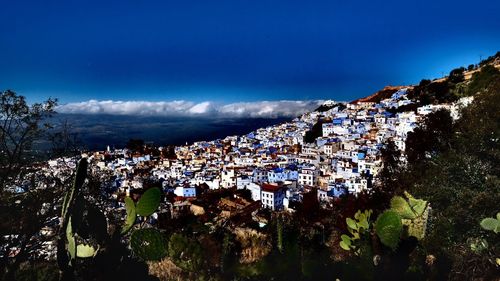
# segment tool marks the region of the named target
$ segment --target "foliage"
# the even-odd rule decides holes
[[[338,107],[339,112],[347,107],[345,105],[341,103],[336,103],[338,104],[328,105],[322,104],[317,108],[313,111],[320,112],[325,112],[336,107]]]
[[[126,272],[140,264],[130,259],[126,250],[124,250],[120,242],[120,235],[125,233],[134,225],[136,217],[136,207],[131,198],[125,198],[127,215],[124,227],[120,231],[119,229],[110,236],[107,231],[108,227],[107,219],[98,207],[84,197],[83,187],[86,181],[87,171],[87,158],[82,158],[78,165],[73,185],[68,188],[64,197],[61,215],[62,219],[62,224],[60,229],[58,245],[58,263],[63,272],[63,279],[94,279],[100,271],[92,266],[111,266],[121,274],[127,275]],[[131,247],[136,255],[143,259],[157,260],[166,255],[167,244],[162,233],[155,229],[140,229],[133,232],[130,240]],[[150,202],[156,202],[156,198],[152,201],[149,195],[143,205],[145,210],[149,211],[152,207]],[[142,278],[148,278],[147,273],[139,270],[135,273]],[[150,192],[151,195],[159,192]],[[159,202],[154,206],[158,208]]]
[[[500,233],[500,211],[498,214],[497,212],[496,218],[490,218],[492,217],[484,218],[480,223],[481,227],[486,230],[492,231],[495,233]]]
[[[382,148],[380,154],[383,162],[383,166],[381,170],[377,176],[381,185],[375,185],[375,191],[372,197],[374,201],[378,201],[384,204],[380,206],[382,209],[386,208],[389,201],[395,193],[396,193],[403,188],[400,185],[400,180],[394,175],[398,175],[402,168],[401,157],[401,153],[392,140],[389,140]]]
[[[460,67],[460,68],[453,69],[450,73],[448,78],[451,83],[459,83],[464,81],[464,73],[465,69],[464,67]]]
[[[363,211],[359,210],[354,214],[354,219],[350,218],[346,218],[346,222],[348,231],[350,232],[351,236],[345,234],[341,235],[341,240],[339,244],[341,248],[347,251],[352,250],[358,255],[361,253],[360,248],[354,243],[358,240],[361,239],[365,232],[369,231],[370,225],[370,217],[372,213],[372,210],[367,210]]]
[[[476,238],[474,239],[469,239],[469,244],[472,251],[476,253],[480,253],[484,251],[488,248],[488,244],[486,240],[481,238]]]
[[[59,264],[65,268],[67,267],[66,262],[69,259],[68,263],[70,266],[75,258],[83,258],[94,257],[97,253],[100,247],[99,243],[103,242],[105,238],[103,236],[107,233],[106,224],[106,220],[100,211],[85,200],[81,191],[83,185],[87,174],[87,158],[82,158],[78,165],[73,185],[67,189],[64,199],[62,209],[62,224],[58,250]],[[64,254],[62,245],[64,245],[69,256]]]
[[[22,168],[29,162],[27,155],[32,148],[33,143],[42,138],[51,125],[45,121],[47,117],[54,115],[57,104],[57,99],[49,99],[42,103],[35,103],[29,105],[24,96],[18,95],[9,89],[0,94],[0,168],[0,188],[3,189],[7,180],[21,172]]]
[[[400,215],[402,219],[402,224],[408,228],[406,228],[408,236],[413,236],[420,240],[424,238],[426,229],[429,211],[429,207],[427,201],[420,199],[416,199],[408,193],[406,191],[404,194],[406,198],[400,196],[396,196],[391,199],[391,209]]]
[[[142,152],[144,149],[144,140],[140,139],[129,139],[126,145],[126,148],[131,150],[133,151]]]
[[[76,156],[83,145],[81,142],[77,133],[75,133],[74,128],[66,119],[59,124],[54,124],[48,134],[47,138],[51,145],[51,158],[66,157]]]
[[[136,210],[135,205],[133,201],[129,196],[124,199],[126,211],[126,220],[124,225],[122,228],[122,234],[126,233],[127,232],[132,228],[135,223],[136,219]]]
[[[43,262],[38,262],[32,263],[34,262],[23,263],[18,270],[15,275],[15,280],[22,281],[30,281],[34,280],[41,281],[59,281],[59,272],[57,267],[58,266],[51,262]]]
[[[310,130],[306,131],[305,135],[304,136],[304,142],[307,143],[312,143],[316,141],[316,139],[322,135],[322,126],[326,121],[322,119],[318,119],[318,121],[314,124]]]
[[[13,280],[27,261],[32,261],[35,256],[41,254],[36,250],[40,243],[46,241],[48,237],[40,237],[40,231],[46,222],[57,215],[56,207],[59,203],[60,193],[67,185],[66,171],[62,171],[57,175],[51,171],[46,171],[42,174],[39,168],[32,165],[34,161],[42,160],[55,153],[49,149],[59,146],[47,138],[53,125],[51,117],[56,114],[57,100],[51,98],[39,103],[28,102],[25,97],[10,90],[0,92],[0,245],[0,257],[0,280]],[[47,144],[49,150],[44,151],[38,150],[41,143]],[[15,248],[18,252],[16,256],[9,256],[10,250]],[[21,192],[12,192],[14,187],[21,187]],[[42,189],[36,188],[44,185],[52,188]],[[16,238],[7,238],[3,235],[14,235]]]
[[[130,240],[130,244],[135,254],[141,258],[145,260],[159,260],[164,257],[167,253],[167,243],[165,238],[158,230],[154,229],[140,229],[133,232]]]
[[[375,223],[375,229],[378,236],[383,244],[389,247],[394,250],[396,249],[399,243],[401,234],[403,229],[401,218],[397,212],[391,210],[387,210],[381,214],[377,219]]]
[[[190,239],[184,235],[175,233],[170,238],[168,245],[168,254],[171,259],[180,267],[184,269],[189,271],[193,271],[199,269],[203,262],[202,248],[197,241]]]
[[[408,97],[417,102],[418,101],[421,105],[446,103],[455,101],[457,98],[450,90],[455,86],[447,81],[436,81],[422,80],[420,84],[416,86],[412,89],[408,91]]]
[[[167,243],[162,243],[163,239],[163,234],[155,229],[140,229],[132,232],[131,241],[130,245],[135,254],[145,260],[157,260],[165,256],[167,251]],[[150,216],[158,209],[161,199],[161,192],[159,188],[155,187],[147,190],[141,197],[136,206],[130,197],[125,198],[126,216],[125,223],[121,231],[122,234],[127,233],[133,226],[136,220],[136,215],[145,216]],[[152,245],[158,248],[151,248]]]
[[[476,94],[482,92],[492,85],[492,83],[500,79],[500,70],[491,65],[485,65],[479,71],[474,73],[466,91],[466,96],[471,96]]]
[[[494,257],[498,257],[498,244],[493,237],[494,233],[484,234],[478,226],[478,221],[497,209],[500,198],[500,165],[500,142],[500,77],[497,70],[492,67],[483,66],[481,70],[475,73],[467,85],[466,93],[475,94],[473,103],[461,110],[460,118],[454,122],[446,111],[440,111],[427,115],[419,127],[409,134],[406,143],[407,164],[401,163],[399,167],[388,172],[382,185],[387,184],[394,184],[399,188],[403,187],[415,196],[432,204],[432,212],[423,216],[428,216],[424,238],[418,242],[422,252],[437,257],[438,266],[433,269],[437,275],[452,279],[461,280],[466,276],[472,279],[492,275],[495,269]],[[475,237],[488,241],[489,246],[487,251],[472,251],[470,245]],[[482,243],[476,243],[475,249],[481,248]],[[408,227],[408,233],[413,231]]]
[[[450,147],[450,141],[453,134],[453,120],[447,110],[442,109],[427,115],[419,126],[409,133],[406,142],[406,155],[410,164],[419,162],[426,161],[438,155],[438,154],[446,152]]]
[[[484,66],[490,64],[495,60],[499,58],[500,58],[500,51],[499,51],[494,55],[490,56],[487,58],[483,60],[479,63],[480,66]]]
[[[141,216],[149,216],[155,212],[159,206],[161,198],[161,192],[159,188],[151,188],[146,191],[141,197],[137,204],[136,208],[135,209],[137,214]]]

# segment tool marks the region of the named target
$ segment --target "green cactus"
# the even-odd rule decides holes
[[[123,234],[124,234],[130,230],[133,226],[136,220],[136,209],[135,205],[133,201],[130,197],[126,197],[124,201],[125,201],[126,215],[126,220],[121,232]]]
[[[161,198],[161,192],[159,188],[150,188],[143,194],[138,202],[136,207],[135,209],[137,214],[141,216],[149,216],[155,212],[159,206]]]
[[[86,177],[87,173],[87,169],[88,163],[86,158],[82,158],[78,163],[77,170],[74,181],[72,186],[68,187],[63,201],[62,210],[62,216],[63,224],[66,225],[67,223],[66,217],[70,207],[73,203],[75,198],[79,193],[82,187]]]
[[[94,257],[99,250],[100,246],[99,244],[104,242],[107,238],[107,224],[106,219],[100,210],[95,206],[89,203],[83,196],[81,190],[86,178],[88,163],[86,158],[82,158],[78,164],[74,181],[72,186],[68,187],[63,201],[62,210],[62,225],[60,235],[61,243],[64,247],[57,248],[61,252],[57,255],[62,259],[67,261],[68,265],[72,265],[73,260],[77,258],[83,258]]]
[[[370,217],[372,213],[372,210],[367,210],[363,211],[359,210],[354,214],[354,219],[350,218],[346,218],[346,222],[348,230],[352,236],[349,236],[345,234],[341,235],[341,240],[339,244],[341,248],[348,251],[353,250],[358,256],[360,253],[360,249],[356,246],[355,241],[361,239],[361,237],[365,232],[369,230],[370,226]]]
[[[156,187],[147,190],[141,197],[137,205],[134,202],[130,197],[125,197],[124,202],[125,202],[126,216],[125,222],[121,230],[121,234],[126,234],[134,225],[138,214],[139,215],[144,216],[148,216],[152,214],[156,211],[160,204],[161,196],[161,191]]]
[[[413,219],[402,219],[402,224],[407,227],[406,231],[407,231],[408,236],[412,236],[418,239],[418,240],[422,240],[425,236],[427,223],[429,214],[429,208],[426,208],[422,215],[417,217]]]
[[[404,193],[406,199],[402,197],[398,196],[394,196],[391,200],[391,210],[395,211],[402,219],[402,224],[406,227],[407,235],[415,237],[420,240],[424,238],[426,230],[427,222],[430,208],[427,201],[420,199],[416,199],[411,195],[407,192]]]
[[[65,231],[67,242],[67,249],[70,255],[70,263],[76,256],[76,247],[75,238],[73,234],[71,220],[71,218],[70,218]]]
[[[415,213],[413,211],[409,205],[409,203],[403,198],[399,196],[395,196],[391,199],[390,206],[391,204],[391,209],[396,212],[404,219],[412,219],[416,217]]]
[[[378,236],[383,244],[389,247],[394,250],[397,248],[403,228],[401,220],[401,216],[396,212],[392,210],[385,210],[377,219],[375,225],[375,229]]]
[[[140,229],[133,232],[131,237],[130,244],[134,254],[141,258],[145,260],[159,260],[165,256],[166,256],[168,249],[168,245],[166,240],[164,236],[158,230],[149,228],[151,229]]]
[[[62,224],[58,249],[58,261],[62,268],[66,268],[73,265],[73,261],[77,258],[92,258],[98,253],[102,246],[109,238],[107,231],[107,222],[105,217],[98,207],[92,204],[85,199],[81,190],[86,178],[87,173],[88,163],[86,158],[82,158],[79,162],[73,185],[67,189],[63,202],[62,209]],[[147,260],[156,260],[164,256],[167,251],[167,244],[161,233],[156,230],[150,229],[141,229],[133,232],[131,236],[130,244],[132,249],[137,256]],[[161,192],[159,188],[151,188],[144,193],[136,205],[131,198],[125,197],[126,220],[120,234],[125,234],[134,226],[137,216],[149,216],[155,212],[159,206],[161,198]]]
[[[99,246],[96,248],[90,245],[82,244],[78,244],[76,248],[76,256],[80,258],[85,258],[94,257],[97,253],[99,249]]]
[[[134,253],[139,257],[145,260],[157,260],[162,258],[166,253],[168,249],[168,245],[159,231],[154,229],[139,229],[132,232],[131,236],[130,245]],[[134,226],[137,216],[137,215],[144,216],[150,216],[158,209],[161,199],[161,192],[159,188],[155,187],[147,190],[140,198],[137,204],[134,204],[133,200],[129,197],[125,197],[125,207],[127,215],[125,223],[121,230],[121,234],[125,234]]]
[[[486,230],[492,231],[495,233],[500,233],[500,212],[496,214],[496,218],[490,218],[492,217],[484,218],[480,223],[481,227]]]

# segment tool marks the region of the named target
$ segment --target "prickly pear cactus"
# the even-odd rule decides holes
[[[391,200],[391,210],[395,211],[402,219],[402,224],[406,227],[407,231],[407,235],[415,237],[420,240],[425,237],[426,228],[430,209],[430,207],[427,201],[420,199],[416,199],[411,195],[405,191],[405,198],[398,196],[394,196]]]
[[[489,218],[484,218],[480,223],[481,227],[486,230],[492,231],[496,233],[500,233],[500,212],[496,214],[496,218],[488,217]]]
[[[73,260],[77,258],[85,258],[94,257],[99,250],[100,246],[108,238],[107,229],[107,222],[103,213],[94,205],[85,200],[81,191],[83,185],[87,174],[88,161],[83,157],[79,162],[73,185],[68,187],[63,201],[62,210],[62,224],[58,246],[58,261],[60,266],[72,265]]]
[[[136,209],[135,205],[133,201],[130,197],[126,197],[124,201],[125,201],[126,216],[126,220],[121,232],[123,234],[127,233],[133,226],[136,220]]]
[[[132,231],[130,241],[130,245],[135,255],[145,260],[158,260],[165,256],[168,249],[168,245],[162,233],[155,229],[146,228]],[[161,192],[159,188],[155,187],[147,190],[141,197],[136,205],[131,198],[127,197],[125,199],[125,207],[127,215],[121,234],[126,234],[134,225],[138,215],[143,216],[150,216],[158,209],[161,199]]]
[[[88,163],[86,158],[82,158],[79,162],[73,185],[69,187],[66,191],[62,207],[62,215],[61,215],[64,226],[67,224],[67,214],[75,199],[79,193],[84,183],[85,179],[87,175],[87,169]]]
[[[403,228],[400,215],[396,212],[392,210],[385,210],[377,219],[375,225],[375,229],[378,236],[383,244],[389,247],[394,250],[397,248]]]
[[[353,250],[355,254],[360,255],[360,249],[355,245],[356,240],[361,239],[363,234],[369,230],[370,226],[370,217],[372,213],[372,210],[367,210],[363,211],[359,210],[355,213],[354,218],[346,218],[346,222],[348,231],[350,232],[351,236],[345,234],[341,235],[341,241],[339,242],[339,246],[346,251]]]
[[[156,188],[151,188],[146,191],[141,197],[137,204],[136,208],[135,209],[137,214],[141,216],[149,216],[155,212],[159,206],[161,199],[161,192],[159,188],[155,187]]]
[[[408,236],[412,236],[418,239],[419,240],[423,239],[425,236],[427,224],[430,209],[428,206],[421,215],[413,219],[402,219],[402,224],[407,227],[407,230]]]

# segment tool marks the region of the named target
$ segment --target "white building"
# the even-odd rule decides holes
[[[193,187],[177,186],[174,191],[174,194],[181,197],[196,197],[196,189],[197,188]]]
[[[235,186],[236,186],[236,178],[237,180],[236,174],[234,169],[228,169],[221,172],[221,187],[224,188],[231,188]]]
[[[285,197],[285,191],[284,187],[279,185],[269,184],[264,183],[261,187],[261,202],[263,207],[268,208],[274,211],[283,209],[283,201]]]
[[[303,167],[300,171],[298,175],[298,181],[299,185],[315,186],[313,185],[315,185],[317,181],[317,177],[319,173],[316,168],[315,166],[306,166],[308,167]]]

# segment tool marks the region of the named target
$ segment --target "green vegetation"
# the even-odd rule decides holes
[[[496,218],[484,218],[481,222],[480,224],[483,229],[487,230],[492,231],[495,233],[500,233],[500,211],[498,214],[497,212]]]
[[[167,245],[165,237],[158,230],[154,229],[140,229],[133,232],[130,239],[130,244],[133,251],[136,255],[142,259],[147,260],[159,260],[164,257],[167,253]]]
[[[465,69],[464,67],[460,67],[460,68],[453,69],[450,73],[448,79],[450,82],[456,84],[464,81],[464,75]]]
[[[490,64],[494,61],[500,58],[500,51],[499,51],[494,55],[490,56],[487,58],[483,60],[479,63],[480,66],[484,66]]]
[[[307,143],[311,143],[315,142],[318,137],[322,136],[322,125],[328,121],[321,118],[313,125],[313,127],[305,133],[304,138],[304,142]]]
[[[124,225],[123,225],[121,233],[124,234],[130,230],[136,222],[137,216],[135,205],[133,201],[129,196],[124,199],[126,211],[126,220]]]
[[[485,90],[490,86],[496,81],[500,80],[500,70],[491,65],[486,65],[481,68],[481,70],[473,74],[471,81],[467,88],[466,93],[467,96],[471,96],[481,92]]]
[[[177,266],[189,271],[193,271],[201,269],[201,267],[204,261],[203,254],[203,250],[199,243],[195,239],[190,239],[184,235],[175,233],[170,238],[168,245],[168,253]]]
[[[133,251],[137,256],[145,260],[158,260],[164,257],[167,251],[167,247],[164,236],[156,229],[139,229],[132,232],[130,244]],[[145,217],[151,216],[159,207],[161,199],[161,192],[159,188],[155,187],[146,190],[137,203],[136,206],[130,197],[125,197],[126,219],[121,232],[123,234],[127,233],[134,225],[137,215]]]
[[[99,208],[85,197],[85,185],[87,174],[87,158],[82,158],[78,164],[73,184],[68,187],[63,200],[61,216],[62,222],[59,234],[57,258],[59,266],[62,271],[62,280],[82,280],[93,279],[100,274],[98,267],[106,260],[104,264],[113,265],[117,275],[127,276],[127,263],[132,261],[135,265],[140,264],[130,258],[128,253],[120,242],[121,234],[126,234],[134,225],[138,209],[142,215],[151,215],[159,206],[162,192],[157,188],[153,188],[146,191],[139,201],[140,208],[137,208],[131,198],[125,198],[127,217],[123,228],[116,228],[115,232],[109,235],[107,219]],[[135,255],[144,260],[158,260],[165,256],[167,251],[167,244],[164,235],[156,229],[139,229],[132,232],[130,239],[130,245]],[[147,271],[142,278],[147,278]],[[139,270],[134,274],[140,274]]]
[[[474,102],[462,110],[460,119],[453,121],[448,112],[443,110],[428,115],[417,129],[409,134],[406,142],[408,163],[404,165],[395,161],[383,179],[381,191],[385,188],[394,194],[403,197],[401,190],[406,190],[432,205],[432,212],[421,212],[421,207],[413,208],[415,215],[422,213],[414,225],[406,223],[409,235],[422,239],[413,253],[425,256],[432,256],[434,261],[430,274],[436,278],[456,280],[472,279],[481,277],[487,279],[496,274],[496,265],[495,258],[499,256],[499,241],[490,234],[481,231],[478,225],[482,218],[494,215],[493,211],[497,211],[500,198],[500,166],[499,140],[500,136],[500,81],[494,69],[484,66],[469,82],[467,92],[474,91]],[[411,215],[406,207],[401,209],[403,200],[394,198],[391,207],[397,210],[401,216]],[[419,264],[415,259],[412,266],[423,269],[429,266]],[[482,241],[487,241],[488,251],[477,251],[485,245]],[[411,206],[410,197],[404,200]],[[426,230],[420,228],[427,224]],[[425,225],[420,219],[427,221]],[[422,202],[416,206],[423,206]]]
[[[391,210],[387,210],[381,214],[377,219],[375,226],[376,232],[382,243],[387,246],[394,250],[396,249],[399,243],[400,238],[402,230],[401,218],[395,211]]]
[[[462,97],[474,95],[483,91],[494,82],[500,80],[500,71],[491,64],[482,64],[478,71],[474,72],[471,79],[469,81],[465,80],[464,72],[467,70],[463,67],[457,68],[451,71],[448,77],[443,81],[433,81],[424,79],[416,86],[408,92],[408,96],[420,105],[447,103],[453,102]],[[491,62],[499,57],[497,52],[497,55],[488,59]],[[468,67],[468,71],[475,70],[474,65]],[[408,109],[415,109],[410,106]]]
[[[404,191],[405,198],[400,196],[396,196],[391,199],[391,210],[395,211],[401,218],[402,224],[406,227],[407,235],[412,236],[420,240],[424,238],[428,220],[429,208],[428,202],[421,199],[416,199],[408,193]]]
[[[68,189],[64,198],[62,209],[62,224],[60,236],[60,245],[64,244],[69,256],[63,257],[62,248],[59,254],[61,264],[69,258],[68,264],[71,265],[75,258],[83,258],[94,257],[97,253],[103,242],[107,233],[106,224],[106,219],[100,210],[85,199],[81,190],[85,180],[87,171],[87,162],[86,158],[82,158],[78,165],[73,185]]]
[[[135,208],[136,214],[141,216],[145,216],[146,217],[152,215],[158,208],[160,204],[161,196],[161,192],[159,188],[153,188],[149,189],[142,195]]]
[[[341,235],[341,240],[339,244],[341,248],[348,251],[353,250],[356,255],[360,255],[361,253],[359,246],[355,245],[356,240],[361,239],[365,234],[369,232],[370,226],[370,217],[372,213],[372,210],[368,210],[362,211],[358,210],[354,215],[354,219],[350,218],[346,218],[346,222],[348,231],[350,232],[351,236],[345,235],[346,234]]]

